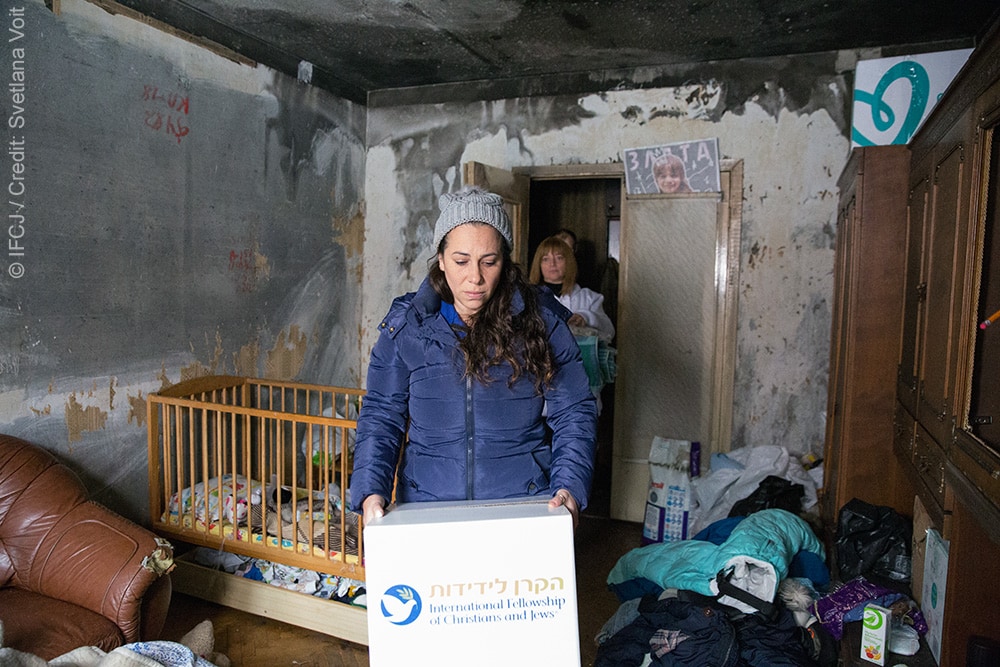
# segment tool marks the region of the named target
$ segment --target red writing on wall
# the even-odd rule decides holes
[[[188,120],[190,105],[189,98],[185,95],[170,91],[162,91],[158,86],[144,85],[142,99],[146,103],[144,123],[149,128],[155,131],[161,131],[173,136],[179,144],[182,138],[188,135],[190,131]]]
[[[252,248],[246,248],[241,250],[231,250],[229,256],[229,271],[235,275],[238,291],[248,293],[254,291],[257,281],[258,268],[256,260],[256,254]]]

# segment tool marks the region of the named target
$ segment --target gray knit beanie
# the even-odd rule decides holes
[[[488,224],[496,229],[505,240],[508,250],[512,249],[513,242],[511,221],[504,207],[503,199],[498,195],[486,191],[476,186],[467,186],[456,192],[442,194],[439,199],[439,207],[441,212],[434,229],[434,250],[438,250],[445,235],[459,225],[471,222],[479,222]]]

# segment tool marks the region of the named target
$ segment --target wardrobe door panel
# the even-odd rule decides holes
[[[905,145],[856,148],[840,178],[841,205],[838,219],[834,285],[834,296],[822,511],[833,522],[842,506],[855,497],[876,505],[894,505],[897,499],[891,465],[885,463],[892,460],[893,424],[903,297],[907,189],[909,153]],[[912,497],[905,502],[902,510],[912,505]]]
[[[906,232],[906,254],[904,268],[903,317],[901,332],[897,395],[899,401],[914,415],[917,411],[918,380],[920,376],[919,365],[920,334],[926,289],[923,259],[925,239],[927,205],[930,194],[930,177],[924,176],[910,192],[907,211]]]
[[[956,411],[954,389],[954,382],[958,332],[956,320],[961,302],[965,279],[963,263],[968,225],[968,194],[963,192],[965,175],[965,148],[959,142],[939,162],[935,172],[928,238],[924,329],[921,350],[920,404],[917,411],[922,417],[926,409],[928,417],[925,423],[929,432],[943,444],[951,439]]]

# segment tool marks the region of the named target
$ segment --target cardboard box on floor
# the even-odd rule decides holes
[[[572,518],[566,509],[549,510],[546,499],[525,501],[415,503],[398,506],[367,526],[364,533],[370,664],[374,667],[405,664],[447,665],[513,665],[580,666],[580,656]]]

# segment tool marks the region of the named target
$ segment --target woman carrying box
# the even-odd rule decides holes
[[[576,341],[566,322],[571,314],[548,293],[526,283],[521,268],[512,261],[512,225],[499,196],[473,187],[442,196],[434,238],[436,257],[418,291],[396,298],[380,326],[381,333],[371,353],[366,396],[359,416],[351,491],[352,509],[363,512],[365,524],[385,512],[394,489],[399,502],[499,499],[551,495],[550,506],[566,505],[576,522],[587,501],[593,472],[597,409]]]

